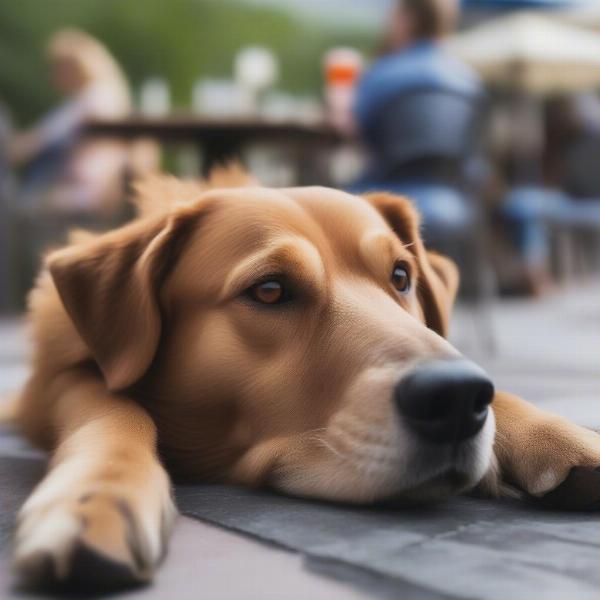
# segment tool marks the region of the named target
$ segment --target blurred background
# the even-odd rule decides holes
[[[0,400],[19,390],[29,375],[27,356],[30,350],[23,319],[25,300],[45,250],[62,242],[71,228],[109,229],[132,217],[129,201],[136,178],[161,171],[197,180],[214,166],[236,159],[268,186],[327,185],[357,193],[386,190],[410,196],[421,211],[426,244],[452,256],[461,267],[462,287],[451,334],[452,343],[488,370],[496,385],[587,427],[600,428],[600,0],[66,0],[0,0]],[[590,542],[591,521],[549,521],[539,512],[510,518],[509,526],[492,531],[479,510],[470,511],[471,526],[460,518],[454,539],[443,534],[456,563],[440,560],[439,535],[424,541],[438,529],[422,518],[397,538],[407,554],[390,541],[405,526],[394,520],[362,527],[354,508],[348,522],[317,505],[285,514],[285,548],[294,548],[294,518],[302,540],[320,540],[307,552],[327,550],[316,559],[283,558],[272,542],[267,548],[189,519],[180,524],[169,560],[147,598],[182,597],[183,585],[197,598],[200,577],[209,597],[276,597],[327,598],[370,597],[388,581],[393,597],[430,597],[434,588],[450,596],[484,598],[531,597],[598,596],[597,551]],[[245,531],[243,523],[279,523],[271,504],[216,492],[221,515],[235,497],[245,509],[222,524]],[[31,485],[22,463],[5,462],[10,500],[4,523]],[[330,558],[348,544],[337,532],[353,531],[351,569],[336,571]],[[0,458],[23,455],[22,445],[0,430]],[[327,585],[332,577],[354,584],[335,593]],[[0,550],[0,581],[9,580],[6,556]],[[310,583],[304,567],[328,575]],[[439,512],[433,522],[453,523],[451,513]],[[367,565],[372,580],[360,578],[361,566]],[[409,582],[421,582],[423,595]]]
[[[597,2],[492,0],[207,0],[54,0],[51,10],[35,0],[0,3],[0,311],[21,311],[44,249],[60,242],[73,225],[105,230],[128,219],[132,180],[148,173],[164,171],[186,178],[202,177],[213,166],[237,158],[268,186],[325,184],[356,192],[384,189],[409,195],[422,211],[426,243],[455,257],[464,273],[461,296],[494,346],[490,313],[498,300],[509,297],[539,298],[565,287],[597,279],[600,261],[600,7]]]

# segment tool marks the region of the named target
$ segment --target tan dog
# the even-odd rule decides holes
[[[357,197],[322,187],[275,190],[253,187],[204,190],[156,181],[146,185],[140,220],[102,236],[78,236],[70,246],[51,254],[29,303],[35,343],[33,373],[17,407],[17,422],[29,439],[53,452],[50,470],[22,508],[16,535],[15,564],[26,580],[115,585],[148,580],[162,558],[175,512],[166,470],[178,477],[269,487],[297,495],[362,503],[392,498],[414,502],[436,500],[477,487],[490,496],[515,490],[566,504],[588,502],[584,469],[600,467],[600,437],[508,394],[496,393],[484,373],[461,356],[444,338],[459,278],[451,261],[426,251],[419,237],[419,222],[409,200],[385,194]]]

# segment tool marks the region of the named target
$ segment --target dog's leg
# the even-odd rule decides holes
[[[566,419],[544,411],[511,394],[497,393],[492,405],[496,419],[497,429],[495,447],[498,471],[496,475],[506,482],[549,505],[559,508],[584,509],[600,509],[600,434],[576,425]],[[492,482],[483,480],[484,486]],[[494,474],[487,476],[493,478]]]
[[[114,587],[147,581],[164,554],[166,538],[175,516],[168,477],[156,457],[156,433],[154,423],[143,409],[125,397],[108,394],[101,380],[78,372],[67,375],[55,383],[60,389],[52,406],[56,445],[48,473],[20,510],[15,543],[15,567],[26,583],[61,583],[99,587]],[[51,384],[48,394],[56,391]]]

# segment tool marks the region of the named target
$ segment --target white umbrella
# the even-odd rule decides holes
[[[565,21],[588,29],[600,29],[600,5],[594,0],[566,9],[557,10],[553,12],[553,16]]]
[[[460,59],[474,67],[486,81],[514,88],[524,92],[539,94],[582,91],[600,87],[600,35],[568,24],[564,24],[542,15],[534,13],[517,13],[492,20],[453,37],[447,43],[448,50]]]

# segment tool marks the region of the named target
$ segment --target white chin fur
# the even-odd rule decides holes
[[[334,440],[325,444],[323,459],[310,467],[293,464],[282,470],[274,483],[277,489],[294,495],[354,503],[369,503],[387,499],[436,500],[474,488],[484,476],[492,462],[495,427],[494,411],[490,412],[483,429],[472,439],[462,444],[457,451],[449,446],[429,444],[418,439],[398,423],[390,434],[397,442],[385,448],[383,461],[378,455],[377,449],[355,445],[350,452],[337,452]],[[444,476],[450,473],[460,474],[460,481],[444,481]]]

